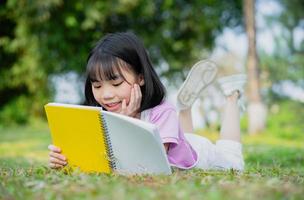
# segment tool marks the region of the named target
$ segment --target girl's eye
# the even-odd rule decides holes
[[[94,85],[93,83],[93,87],[96,89],[101,88],[101,85]]]
[[[120,85],[124,82],[123,81],[118,83],[113,83],[113,87],[114,85],[115,87]]]

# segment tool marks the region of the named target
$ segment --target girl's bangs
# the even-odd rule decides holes
[[[124,79],[125,79],[121,71],[121,68],[127,69],[128,71],[129,67],[126,62],[119,58],[111,55],[103,54],[101,55],[93,55],[90,59],[89,58],[87,70],[88,68],[88,75],[91,82],[105,81],[110,80],[114,80],[118,77],[116,76],[119,75]]]

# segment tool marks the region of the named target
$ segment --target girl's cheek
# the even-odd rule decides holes
[[[97,96],[95,91],[93,90],[92,89],[93,96],[96,101],[97,101]]]
[[[99,93],[95,90],[93,90],[93,95],[96,101],[100,100],[99,99]]]
[[[131,98],[125,98],[126,102],[126,105],[129,105],[130,99]]]
[[[129,85],[124,85],[124,87],[120,88],[119,94],[122,95],[119,97],[123,100],[124,98],[126,101],[126,105],[128,105],[130,101],[131,97],[131,95],[132,87]]]

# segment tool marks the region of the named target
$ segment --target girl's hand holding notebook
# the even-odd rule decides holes
[[[65,156],[61,154],[61,150],[60,148],[55,146],[51,144],[48,147],[49,151],[50,149],[49,156],[49,164],[50,168],[52,168],[56,169],[64,167],[66,164],[67,166],[67,160]]]

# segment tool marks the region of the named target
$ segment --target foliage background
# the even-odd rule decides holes
[[[110,32],[125,31],[133,31],[142,38],[160,75],[177,84],[184,78],[191,64],[200,59],[208,57],[214,48],[215,40],[225,28],[233,28],[234,32],[244,33],[242,5],[242,0],[225,1],[207,0],[185,1],[181,0],[149,1],[144,0],[84,1],[79,0],[67,1],[60,0],[30,1],[24,0],[18,1],[10,0],[0,2],[0,22],[1,26],[0,35],[0,120],[1,124],[26,123],[33,117],[43,116],[43,105],[54,97],[54,87],[50,82],[50,77],[56,75],[72,71],[83,74],[85,68],[87,55],[91,48],[101,37]],[[266,18],[270,28],[280,27],[280,32],[274,34],[276,51],[267,53],[260,49],[260,57],[262,81],[267,91],[263,98],[269,98],[269,105],[283,97],[273,92],[272,86],[287,80],[292,81],[299,86],[304,88],[303,52],[304,46],[303,38],[296,42],[294,34],[297,29],[303,30],[303,2],[299,0],[290,1],[284,0],[275,1],[281,6],[281,12],[267,16]]]
[[[57,0],[35,1],[19,1],[9,0],[1,2],[0,13],[2,26],[0,44],[1,69],[0,82],[0,95],[1,121],[24,123],[28,120],[29,115],[42,115],[42,106],[52,95],[52,87],[49,86],[48,77],[53,74],[63,73],[72,70],[78,72],[84,72],[86,58],[91,48],[105,33],[121,31],[133,31],[142,38],[150,53],[156,67],[163,63],[167,63],[170,67],[162,72],[161,75],[171,77],[182,74],[181,70],[200,57],[202,49],[211,49],[214,44],[214,38],[221,33],[223,27],[228,26],[234,27],[239,25],[241,21],[241,1],[195,1],[191,2],[185,1],[173,1],[169,0],[163,1],[129,1],[125,0],[107,1],[67,1]]]

